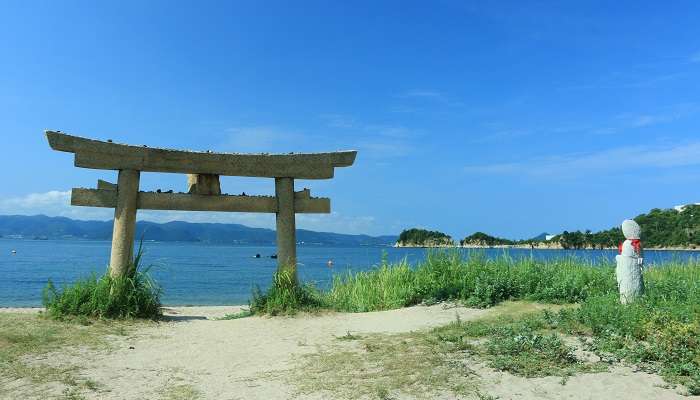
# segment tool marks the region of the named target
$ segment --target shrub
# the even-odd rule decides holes
[[[299,311],[310,311],[317,310],[323,307],[323,302],[320,294],[311,284],[297,285],[296,280],[293,274],[285,270],[274,275],[272,284],[268,291],[264,293],[256,286],[253,290],[252,299],[250,303],[250,312],[254,314],[285,315],[293,314]]]
[[[161,290],[148,274],[148,269],[141,270],[140,266],[142,251],[141,246],[134,260],[123,277],[112,278],[108,273],[100,277],[94,275],[79,280],[72,285],[65,286],[59,291],[50,279],[43,292],[43,303],[49,315],[56,318],[61,318],[69,316],[83,316],[99,318],[141,318],[156,319],[161,316],[161,308],[160,298]]]

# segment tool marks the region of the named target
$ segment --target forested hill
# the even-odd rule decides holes
[[[700,248],[700,205],[688,205],[680,212],[674,209],[653,209],[648,213],[633,218],[642,228],[642,241],[645,248]],[[483,247],[504,246],[577,249],[588,248],[602,249],[607,248],[616,248],[624,238],[621,230],[619,226],[598,232],[584,231],[567,231],[555,236],[548,241],[543,239],[548,235],[542,234],[532,239],[515,241],[491,236],[481,232],[477,232],[463,239],[460,244],[465,247]]]
[[[454,246],[454,242],[450,236],[444,233],[437,231],[431,231],[423,229],[414,228],[402,231],[396,243],[396,247],[435,247]]]
[[[276,235],[274,230],[262,228],[253,228],[238,224],[170,222],[162,224],[144,221],[138,221],[136,229],[136,237],[146,240],[165,241],[189,241],[194,242],[260,245],[276,245]],[[31,216],[0,216],[0,237],[19,237],[27,239],[73,239],[110,240],[112,233],[112,221],[83,221],[60,217],[49,217],[41,215]],[[396,236],[384,236],[374,237],[366,235],[353,235],[297,229],[297,241],[315,245],[360,246],[392,245],[396,240]]]
[[[491,236],[486,234],[482,232],[476,232],[460,241],[460,244],[465,247],[476,246],[482,247],[487,246],[512,245],[516,243],[515,241],[500,238]]]
[[[649,213],[639,215],[633,219],[642,227],[642,241],[645,248],[675,247],[692,248],[700,247],[700,205],[688,205],[680,212],[674,209],[652,209]],[[554,237],[551,242],[557,241],[565,248],[596,248],[615,247],[624,239],[620,227],[614,227],[608,230],[593,233],[589,231],[564,232]]]

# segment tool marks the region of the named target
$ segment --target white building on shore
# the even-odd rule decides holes
[[[679,212],[683,211],[688,205],[700,205],[700,203],[691,203],[693,204],[679,205],[675,206],[674,209]]]

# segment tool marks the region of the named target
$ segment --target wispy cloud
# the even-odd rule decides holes
[[[73,207],[70,206],[70,191],[60,191],[54,190],[42,193],[36,193],[0,199],[0,214],[11,215],[29,215],[42,214],[50,216],[62,216],[71,218],[84,219],[106,220],[113,217],[113,210],[101,208]]]
[[[690,58],[691,63],[700,63],[700,51],[694,53]]]
[[[657,112],[651,113],[643,113],[637,114],[627,113],[619,115],[616,119],[623,121],[623,127],[629,127],[636,128],[645,127],[658,124],[667,123],[691,116],[700,112],[700,104],[696,103],[682,103],[660,108]]]
[[[531,160],[466,166],[463,171],[470,174],[503,175],[514,174],[541,177],[575,176],[597,171],[633,170],[647,168],[667,168],[700,165],[700,142],[690,142],[692,143],[681,144],[663,147],[659,146],[635,146],[621,147],[597,152],[572,154],[530,159]]]
[[[679,120],[691,117],[700,113],[700,103],[688,102],[659,107],[658,109],[647,112],[626,112],[611,116],[609,120],[597,125],[593,123],[583,124],[573,124],[562,126],[542,126],[535,129],[512,128],[500,123],[494,123],[484,124],[484,133],[474,139],[475,143],[492,141],[516,139],[521,137],[537,135],[554,135],[558,137],[565,134],[578,134],[611,135],[623,133],[632,130],[663,124],[669,124]]]
[[[349,139],[352,146],[370,157],[399,157],[411,154],[414,150],[413,139],[417,136],[416,132],[404,126],[387,124],[367,123],[362,121],[357,118],[341,114],[324,114],[319,117],[325,121],[328,127],[342,131],[344,136]]]
[[[334,128],[349,129],[357,127],[357,122],[355,119],[345,115],[339,114],[322,114],[320,117],[327,122],[328,127]]]
[[[412,100],[413,103],[418,102],[430,102],[448,108],[462,108],[466,106],[462,101],[456,100],[451,96],[436,90],[415,89],[399,93],[396,97],[406,100]]]
[[[441,92],[430,90],[409,90],[399,95],[399,97],[410,98],[422,98],[435,99],[444,100],[445,96]]]
[[[408,104],[402,104],[391,107],[391,111],[401,113],[424,112],[430,110],[435,110],[436,105],[444,109],[457,108],[464,108],[466,104],[461,101],[457,100],[442,92],[434,90],[418,89],[404,91],[394,97],[404,100],[403,102]]]
[[[664,87],[677,83],[688,76],[687,71],[666,72],[668,71],[644,71],[640,72],[620,71],[614,71],[588,82],[583,82],[579,84],[573,84],[559,87],[559,90],[566,91],[593,90],[609,90],[632,89],[652,89]],[[687,60],[682,62],[687,64]]]
[[[59,216],[82,220],[109,220],[113,218],[114,210],[105,208],[70,206],[70,191],[54,191],[42,193],[36,193],[0,199],[0,215],[34,215],[41,214],[51,216]],[[161,223],[175,221],[183,221],[197,223],[235,223],[255,227],[275,229],[275,214],[247,213],[208,212],[171,211],[147,211],[143,210],[138,212],[137,219]],[[317,215],[309,214],[297,214],[297,227],[302,229],[357,234],[374,234],[379,229],[373,216],[352,216],[334,213]]]
[[[371,216],[347,216],[333,211],[331,214],[297,214],[297,228],[306,229],[323,232],[327,231],[332,232],[337,232],[353,234],[362,234],[373,233],[377,230],[376,219]]]
[[[300,151],[299,147],[302,139],[305,138],[301,134],[271,126],[259,125],[255,126],[234,127],[226,129],[228,136],[227,142],[223,145],[227,150],[235,152],[283,152]]]

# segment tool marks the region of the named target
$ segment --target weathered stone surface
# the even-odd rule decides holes
[[[210,174],[232,176],[271,177],[288,177],[302,179],[328,179],[333,177],[335,167],[345,167],[353,164],[356,156],[356,151],[344,151],[324,153],[260,154],[219,153],[175,150],[120,144],[89,139],[52,131],[45,131],[50,145],[55,150],[75,153],[75,166],[87,168],[119,170],[128,169],[150,172],[162,172],[196,174]]]
[[[107,190],[111,190],[116,191],[118,187],[117,184],[115,184],[105,181],[101,179],[98,179],[97,187],[98,189]]]
[[[118,188],[117,192],[111,191],[117,195],[117,202],[114,217],[112,243],[109,268],[111,277],[124,276],[132,262],[133,258],[133,251],[138,192],[140,177],[139,171],[127,170],[120,170],[118,178]]]
[[[641,238],[641,227],[633,220],[624,220],[621,226],[623,233],[626,239],[637,240]]]
[[[625,220],[622,224],[623,233],[626,239],[623,243],[620,254],[616,256],[616,274],[620,296],[620,302],[624,304],[632,302],[644,293],[644,285],[642,273],[643,261],[643,257],[641,243],[639,240],[641,236],[641,228],[634,220]],[[638,242],[638,250],[633,243]]]
[[[295,224],[295,215],[294,211],[295,207],[294,180],[290,178],[275,178],[275,192],[278,205],[278,210],[276,216],[277,249],[278,253],[278,272],[285,272],[289,273],[293,281],[296,282],[296,247]]]
[[[137,209],[158,210],[204,211],[277,213],[278,201],[272,196],[212,195],[196,195],[181,193],[138,192]],[[117,192],[113,190],[106,190],[82,188],[72,188],[71,205],[76,206],[84,206],[114,208],[117,203]],[[308,198],[295,192],[294,213],[330,213],[330,198]]]
[[[221,193],[219,176],[211,174],[187,174],[188,182],[188,193],[192,194],[207,195],[220,195]]]

